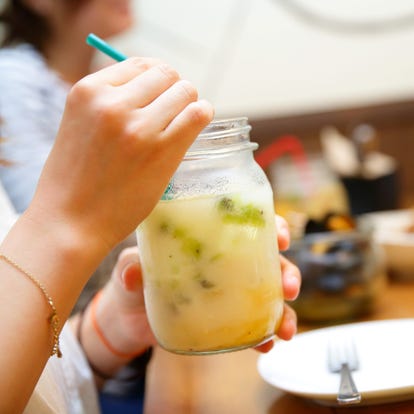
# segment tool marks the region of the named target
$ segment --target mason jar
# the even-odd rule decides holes
[[[250,126],[246,117],[214,121],[204,129],[189,149],[173,177],[163,197],[137,230],[137,237],[143,273],[145,304],[150,325],[160,345],[170,351],[183,354],[208,354],[238,350],[257,345],[271,338],[280,323],[283,310],[283,298],[272,188],[264,172],[254,160],[253,152],[259,145],[250,141]]]

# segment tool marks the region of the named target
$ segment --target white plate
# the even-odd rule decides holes
[[[358,351],[360,365],[360,369],[353,373],[355,383],[362,395],[362,404],[373,404],[410,399],[414,397],[414,319],[398,319],[370,322],[354,323],[313,330],[299,334],[290,341],[278,341],[269,353],[261,355],[258,360],[258,371],[265,381],[278,388],[292,394],[312,399],[322,404],[331,405],[336,405],[336,397],[339,381],[339,374],[330,373],[327,368],[326,357],[328,343],[343,338],[352,338]]]

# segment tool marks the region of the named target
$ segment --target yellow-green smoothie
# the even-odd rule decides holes
[[[281,319],[283,303],[275,221],[272,196],[265,192],[251,192],[247,194],[233,194],[160,201],[148,217],[140,226],[137,232],[142,264],[144,272],[144,293],[150,324],[160,345],[171,351],[181,353],[213,353],[245,348],[260,343],[273,335]]]

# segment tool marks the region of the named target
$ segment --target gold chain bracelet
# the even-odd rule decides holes
[[[39,288],[46,299],[51,308],[52,312],[48,318],[48,322],[50,323],[53,333],[53,347],[51,352],[51,356],[55,355],[59,358],[62,357],[59,341],[59,330],[60,320],[57,314],[57,311],[53,301],[49,294],[47,292],[43,284],[34,276],[25,270],[19,265],[11,259],[5,255],[0,253],[0,259],[2,259],[25,275],[27,277]]]

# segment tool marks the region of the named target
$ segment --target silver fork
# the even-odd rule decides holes
[[[331,372],[340,373],[340,382],[337,399],[338,404],[345,405],[357,404],[361,402],[361,395],[358,391],[353,380],[351,372],[359,369],[359,362],[355,345],[352,340],[341,340],[339,344],[339,341],[330,342],[328,346],[328,367]]]

